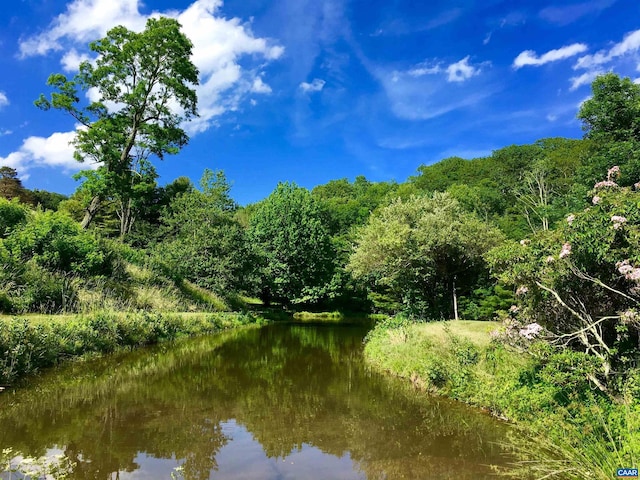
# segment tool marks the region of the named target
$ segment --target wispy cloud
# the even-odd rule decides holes
[[[0,91],[0,108],[2,108],[10,104],[8,97],[7,96],[4,92]]]
[[[396,78],[398,75],[405,74],[417,78],[429,75],[434,75],[445,74],[448,82],[463,82],[481,73],[482,66],[487,64],[486,62],[481,64],[473,65],[469,64],[470,56],[469,55],[457,62],[450,64],[446,67],[442,65],[442,62],[432,61],[424,62],[416,65],[405,72],[395,72]]]
[[[595,78],[599,75],[605,73],[603,70],[596,69],[571,78],[570,80],[571,82],[570,90],[573,91],[584,85],[588,85],[592,83]]]
[[[567,25],[589,14],[596,14],[613,5],[617,0],[592,0],[589,1],[560,6],[551,6],[545,8],[539,12],[539,17],[551,23],[561,25]]]
[[[410,76],[417,77],[421,77],[427,75],[433,75],[441,73],[444,71],[440,64],[431,64],[427,62],[416,65],[407,72]]]
[[[375,31],[371,36],[398,35],[408,35],[433,30],[447,25],[455,21],[463,15],[464,11],[460,8],[452,8],[436,14],[428,19],[414,18],[408,18],[402,19],[394,18]]]
[[[313,92],[321,92],[324,87],[326,82],[321,79],[315,78],[311,83],[305,82],[300,83],[299,87],[302,91],[306,93]]]
[[[200,84],[197,88],[200,116],[192,121],[188,128],[191,133],[199,133],[213,126],[215,118],[229,111],[237,110],[241,102],[247,101],[250,93],[269,93],[270,87],[262,81],[265,65],[281,57],[285,49],[269,39],[256,37],[248,25],[237,18],[225,18],[218,12],[222,5],[222,0],[195,0],[185,9],[180,11],[154,12],[150,15],[140,14],[141,0],[75,0],[49,26],[46,30],[37,35],[24,39],[20,43],[20,54],[22,58],[47,54],[52,51],[68,50],[62,57],[62,67],[68,71],[76,70],[81,61],[89,58],[86,49],[86,43],[102,36],[115,25],[123,25],[135,31],[143,30],[147,18],[163,15],[175,18],[181,23],[183,30],[193,43],[193,60],[200,72]]]
[[[588,50],[587,45],[580,43],[575,43],[575,44],[564,46],[558,49],[551,50],[539,56],[532,50],[527,50],[520,53],[513,62],[513,68],[518,69],[527,66],[540,66],[549,63],[569,58],[584,52]]]
[[[602,50],[594,54],[584,56],[579,58],[574,68],[590,69],[596,67],[612,62],[615,59],[630,54],[638,52],[640,49],[640,29],[625,35],[622,41],[616,44],[609,50]]]

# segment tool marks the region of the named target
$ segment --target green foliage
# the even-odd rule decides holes
[[[252,290],[256,260],[248,241],[245,229],[232,217],[235,206],[229,195],[230,188],[223,173],[205,170],[201,182],[201,190],[194,189],[179,195],[172,201],[160,218],[167,233],[164,241],[158,244],[154,250],[153,263],[156,269],[178,279],[186,279],[200,286],[225,294],[235,291]]]
[[[357,278],[365,278],[375,291],[378,285],[385,287],[395,300],[402,303],[407,310],[431,318],[450,318],[454,315],[452,291],[468,296],[473,286],[485,270],[482,254],[502,240],[500,232],[471,214],[464,212],[456,200],[447,194],[436,193],[432,196],[412,197],[407,201],[398,200],[374,214],[367,225],[360,230],[354,252],[349,261],[349,268]]]
[[[294,303],[317,303],[325,296],[325,287],[332,276],[334,255],[325,217],[319,205],[307,190],[290,183],[281,183],[257,208],[250,221],[250,237],[260,256],[262,269],[261,275],[260,296],[268,304],[271,300],[287,304]]]
[[[515,297],[513,291],[499,284],[475,289],[469,297],[460,297],[461,316],[466,319],[473,320],[493,320],[495,317],[505,313],[515,302]]]
[[[590,187],[601,179],[602,173],[615,165],[619,166],[621,171],[620,185],[626,186],[634,184],[640,177],[640,86],[636,84],[628,77],[622,78],[613,73],[607,73],[596,78],[592,84],[592,97],[582,104],[578,116],[583,122],[583,127],[590,142],[591,149],[588,162],[580,169],[579,174],[582,183]]]
[[[62,201],[67,200],[67,196],[57,193],[44,190],[35,189],[30,191],[31,202],[35,207],[39,207],[45,210],[49,210],[56,211]]]
[[[15,229],[5,240],[5,245],[16,263],[23,264],[30,262],[53,272],[68,274],[90,275],[109,274],[111,270],[111,258],[93,235],[82,230],[78,224],[66,215],[54,212],[35,212],[29,222]]]
[[[18,176],[18,172],[13,168],[6,166],[2,166],[0,169],[0,199],[6,199],[8,200],[17,199],[23,202],[29,202],[31,198],[30,192],[24,188]]]
[[[398,186],[393,182],[382,182],[372,183],[363,176],[358,176],[352,184],[346,179],[334,180],[322,185],[316,186],[312,191],[312,195],[320,204],[328,216],[328,226],[332,235],[346,235],[353,227],[365,224],[370,214],[380,205],[386,202],[388,197]]]
[[[196,115],[196,94],[193,88],[198,82],[198,71],[191,60],[192,44],[180,29],[180,25],[176,20],[162,17],[148,19],[144,32],[137,33],[120,26],[110,29],[105,37],[90,44],[90,49],[98,55],[94,62],[85,61],[80,65],[78,74],[70,80],[60,73],[49,76],[48,83],[54,90],[49,100],[42,94],[35,104],[45,110],[53,108],[65,111],[86,128],[78,130],[74,142],[76,159],[80,161],[90,160],[101,166],[95,171],[88,171],[83,174],[87,179],[83,187],[92,199],[83,224],[85,228],[94,217],[102,200],[114,199],[120,204],[121,236],[129,231],[133,205],[148,191],[155,179],[155,172],[147,160],[151,153],[161,159],[167,154],[176,154],[189,140],[182,126],[182,122]],[[88,105],[81,105],[80,100],[89,89],[99,97]],[[175,106],[182,110],[182,114],[175,113]]]
[[[640,455],[640,434],[637,428],[640,406],[636,396],[614,400],[594,390],[587,377],[599,368],[593,357],[583,353],[550,346],[545,343],[534,343],[529,352],[517,352],[499,343],[478,340],[462,333],[471,328],[472,322],[464,322],[465,327],[458,328],[461,322],[447,322],[443,335],[437,332],[438,324],[409,324],[402,322],[398,325],[380,323],[368,337],[365,352],[366,359],[378,368],[409,379],[417,386],[488,409],[496,415],[515,421],[521,432],[511,440],[514,453],[522,462],[512,475],[518,478],[541,478],[555,471],[557,478],[609,478],[619,465],[634,465]],[[635,378],[639,373],[634,369],[629,376]],[[626,389],[633,389],[633,381]]]
[[[22,377],[57,364],[67,358],[94,353],[109,353],[121,348],[132,348],[176,339],[180,337],[201,335],[262,321],[249,315],[226,313],[192,314],[166,314],[145,312],[121,314],[113,312],[102,311],[75,317],[52,318],[48,321],[29,320],[25,318],[14,318],[0,317],[0,384],[12,383]]]
[[[10,201],[0,197],[0,239],[6,238],[11,232],[15,228],[26,221],[28,216],[28,210],[24,205],[19,203],[18,200]]]
[[[618,187],[613,180],[617,172],[614,168],[609,175],[609,180],[593,192],[594,200],[583,210],[570,216],[556,231],[537,235],[526,241],[504,245],[488,254],[489,262],[501,281],[522,293],[519,299],[520,314],[525,321],[536,321],[564,339],[564,343],[577,349],[584,349],[600,359],[602,367],[599,376],[603,383],[616,384],[610,376],[623,375],[627,368],[636,364],[638,357],[637,343],[639,336],[637,315],[640,297],[638,287],[640,276],[640,193],[631,189]]]

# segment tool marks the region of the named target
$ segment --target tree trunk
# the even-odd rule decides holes
[[[119,217],[120,217],[120,235],[121,241],[131,231],[135,218],[133,214],[132,201],[130,198],[121,202]]]
[[[455,278],[454,276],[453,283],[452,293],[453,297],[453,301],[454,319],[457,320],[459,319],[458,312],[457,298],[456,289]]]
[[[87,229],[90,224],[94,218],[100,206],[100,196],[94,196],[85,211],[85,215],[81,223],[82,229]]]

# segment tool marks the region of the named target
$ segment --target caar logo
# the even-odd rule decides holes
[[[638,478],[638,469],[632,468],[621,468],[617,469],[617,478]]]

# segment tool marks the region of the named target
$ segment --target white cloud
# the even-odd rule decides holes
[[[52,23],[48,30],[36,36],[20,42],[20,52],[23,57],[38,55],[44,55],[53,50],[63,50],[63,39],[72,39],[78,42],[86,43],[104,35],[111,28],[116,25],[123,25],[128,28],[136,30],[143,30],[146,19],[139,13],[139,0],[75,0],[69,4],[65,13],[59,15]]]
[[[575,43],[575,44],[564,46],[558,49],[551,50],[540,56],[537,55],[535,51],[527,50],[520,53],[513,62],[513,68],[518,69],[524,66],[540,66],[548,63],[565,59],[587,51],[588,47],[584,44],[580,43]]]
[[[78,53],[76,49],[72,48],[71,50],[64,55],[61,61],[64,70],[68,72],[74,72],[78,70],[81,63],[90,60],[89,55],[84,53],[82,54]]]
[[[599,75],[605,72],[601,70],[593,70],[572,78],[570,79],[571,83],[570,89],[571,91],[575,90],[584,85],[588,85],[592,83],[595,78]]]
[[[271,89],[262,79],[265,65],[281,57],[285,49],[268,39],[256,37],[248,25],[237,18],[225,18],[218,13],[222,5],[222,0],[195,0],[185,9],[151,13],[152,18],[163,15],[178,19],[184,31],[193,43],[193,61],[200,71],[200,85],[196,88],[199,104],[199,116],[185,127],[192,134],[204,131],[214,125],[215,118],[229,111],[236,111],[243,101],[247,101],[250,93],[269,93]],[[140,13],[141,0],[74,0],[67,8],[66,12],[58,16],[45,32],[20,42],[20,51],[22,56],[44,55],[53,50],[67,49],[68,53],[63,56],[62,65],[65,70],[73,70],[82,60],[89,58],[82,50],[88,42],[104,36],[109,29],[116,25],[122,25],[136,31],[142,31],[148,17]]]
[[[251,91],[255,93],[268,94],[272,92],[272,91],[271,87],[263,82],[262,78],[258,77],[256,78],[255,78],[252,86]]]
[[[0,108],[2,108],[8,105],[9,105],[10,102],[9,102],[8,98],[4,92],[0,91]]]
[[[480,69],[468,64],[470,56],[468,56],[458,62],[452,64],[448,66],[446,70],[448,75],[448,82],[462,82],[480,73]]]
[[[306,93],[311,92],[320,92],[324,87],[326,82],[324,80],[316,78],[310,83],[306,82],[302,82],[299,87],[302,91]]]
[[[419,77],[427,75],[431,75],[441,73],[443,70],[440,65],[436,64],[437,65],[430,65],[427,63],[422,63],[413,68],[406,73],[414,77]]]
[[[21,176],[30,169],[37,167],[49,167],[60,168],[65,172],[82,170],[88,168],[97,168],[97,165],[79,163],[73,157],[74,148],[71,144],[76,134],[75,130],[70,132],[57,132],[48,137],[43,137],[33,136],[24,140],[22,145],[19,150],[11,153],[5,157],[0,157],[0,166],[8,166],[14,168],[20,172]]]
[[[584,56],[579,58],[574,67],[575,68],[591,69],[610,62],[619,57],[638,52],[640,49],[640,29],[626,34],[622,41],[616,44],[609,51],[602,50],[594,54]]]
[[[485,88],[463,83],[456,87],[456,93],[452,95],[450,83],[445,75],[417,77],[396,71],[390,71],[378,67],[371,71],[381,83],[384,89],[387,101],[396,116],[405,120],[420,121],[431,119],[444,115],[452,111],[474,106],[492,94]]]

